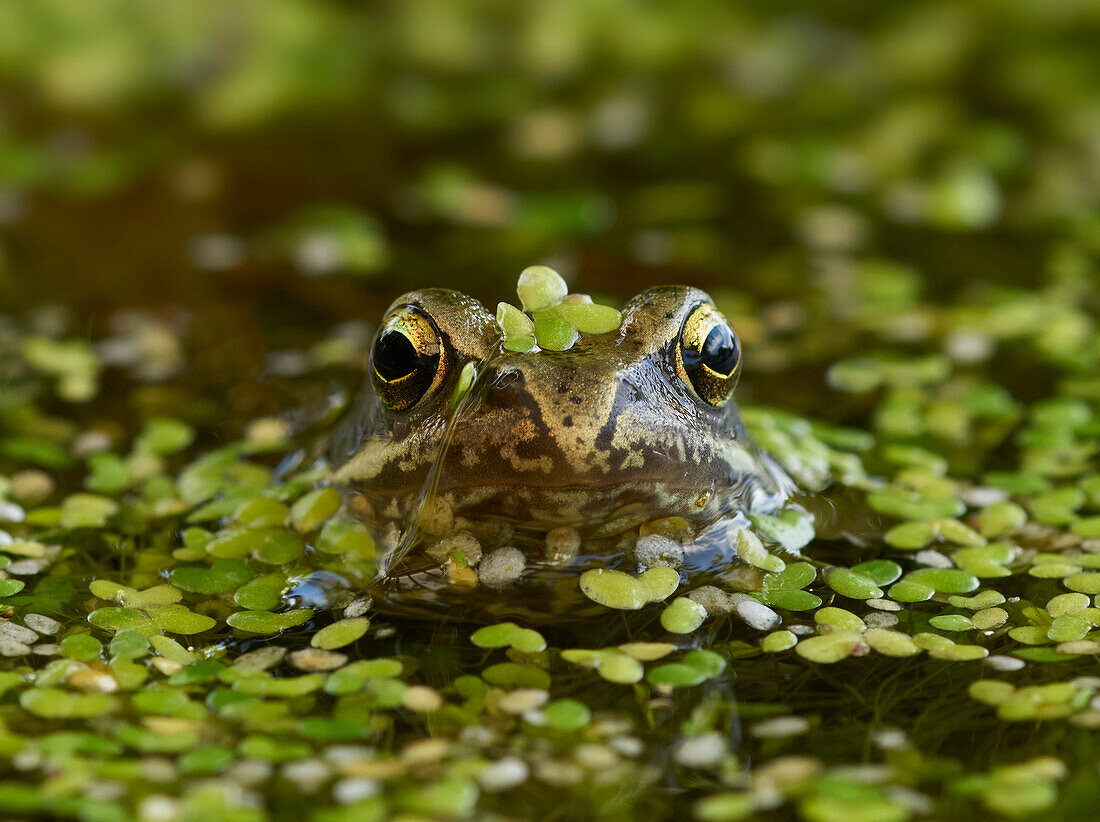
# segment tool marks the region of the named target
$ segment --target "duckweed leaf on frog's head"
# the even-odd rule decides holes
[[[569,295],[566,283],[556,272],[545,266],[530,266],[521,273],[517,287],[517,292],[523,307],[521,311],[505,301],[497,304],[496,321],[502,333],[503,346],[506,350],[520,353],[532,350],[536,346],[549,351],[567,351],[574,345],[580,334],[604,334],[616,330],[621,323],[621,312],[611,307],[594,303],[585,295]]]
[[[564,299],[568,292],[568,287],[564,279],[555,271],[547,266],[535,265],[521,271],[517,285],[517,291],[524,311],[530,312],[556,305]]]
[[[575,301],[567,300],[553,309],[558,316],[582,333],[598,335],[608,333],[615,330],[620,326],[622,317],[620,312],[612,307],[579,300]]]
[[[578,331],[567,321],[550,309],[542,309],[534,312],[534,332],[536,341],[541,348],[552,351],[565,351],[572,347],[578,337]]]
[[[497,324],[501,329],[503,337],[503,344],[506,350],[523,353],[534,347],[535,341],[533,321],[526,313],[506,302],[500,302],[497,307],[496,318]]]

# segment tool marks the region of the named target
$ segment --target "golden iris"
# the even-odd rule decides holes
[[[421,308],[405,304],[393,310],[384,321],[376,336],[370,355],[370,370],[376,392],[386,408],[398,412],[408,410],[439,386],[445,376],[447,363],[440,334],[432,319]]]
[[[692,309],[683,324],[676,353],[676,363],[682,379],[690,384],[701,399],[712,406],[719,407],[729,400],[736,386],[740,372],[741,348],[737,337],[727,320],[713,305],[704,302]]]

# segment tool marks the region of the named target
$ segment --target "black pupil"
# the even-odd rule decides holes
[[[715,372],[724,376],[729,376],[735,369],[739,360],[739,349],[738,344],[730,329],[724,325],[720,324],[714,326],[708,334],[699,355],[699,362],[707,366]]]
[[[392,381],[413,373],[421,364],[421,358],[410,340],[403,334],[397,331],[389,331],[377,341],[374,353],[374,366],[380,376],[387,381]]]

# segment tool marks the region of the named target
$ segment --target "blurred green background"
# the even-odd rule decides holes
[[[521,267],[549,261],[581,289],[624,297],[651,283],[680,281],[769,298],[799,297],[824,280],[851,279],[851,300],[859,299],[859,267],[882,261],[916,272],[940,300],[975,281],[1040,284],[1060,265],[1090,265],[1100,243],[1100,4],[1086,0],[975,0],[971,2],[639,2],[628,0],[411,0],[370,4],[308,0],[171,1],[167,2],[31,0],[0,4],[0,234],[5,302],[20,306],[59,300],[86,318],[117,304],[189,306],[277,325],[370,317],[406,287],[433,284],[467,289],[490,303],[507,296]]]

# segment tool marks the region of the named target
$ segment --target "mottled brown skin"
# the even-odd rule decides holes
[[[650,289],[627,303],[619,330],[601,335],[585,335],[566,352],[539,351],[519,354],[502,351],[496,320],[481,304],[452,290],[430,289],[406,293],[391,306],[416,305],[433,319],[450,354],[440,387],[409,410],[397,414],[383,407],[369,383],[335,450],[336,481],[360,495],[355,508],[378,529],[390,523],[403,530],[417,510],[432,469],[437,463],[433,518],[442,505],[444,518],[499,518],[517,526],[593,528],[619,515],[641,519],[678,515],[704,525],[734,510],[774,508],[788,493],[782,474],[746,440],[735,400],[716,408],[703,401],[675,368],[681,327],[692,308],[711,299],[699,289],[674,286]],[[463,366],[473,359],[480,370],[470,397],[461,406],[440,461],[453,391]]]

